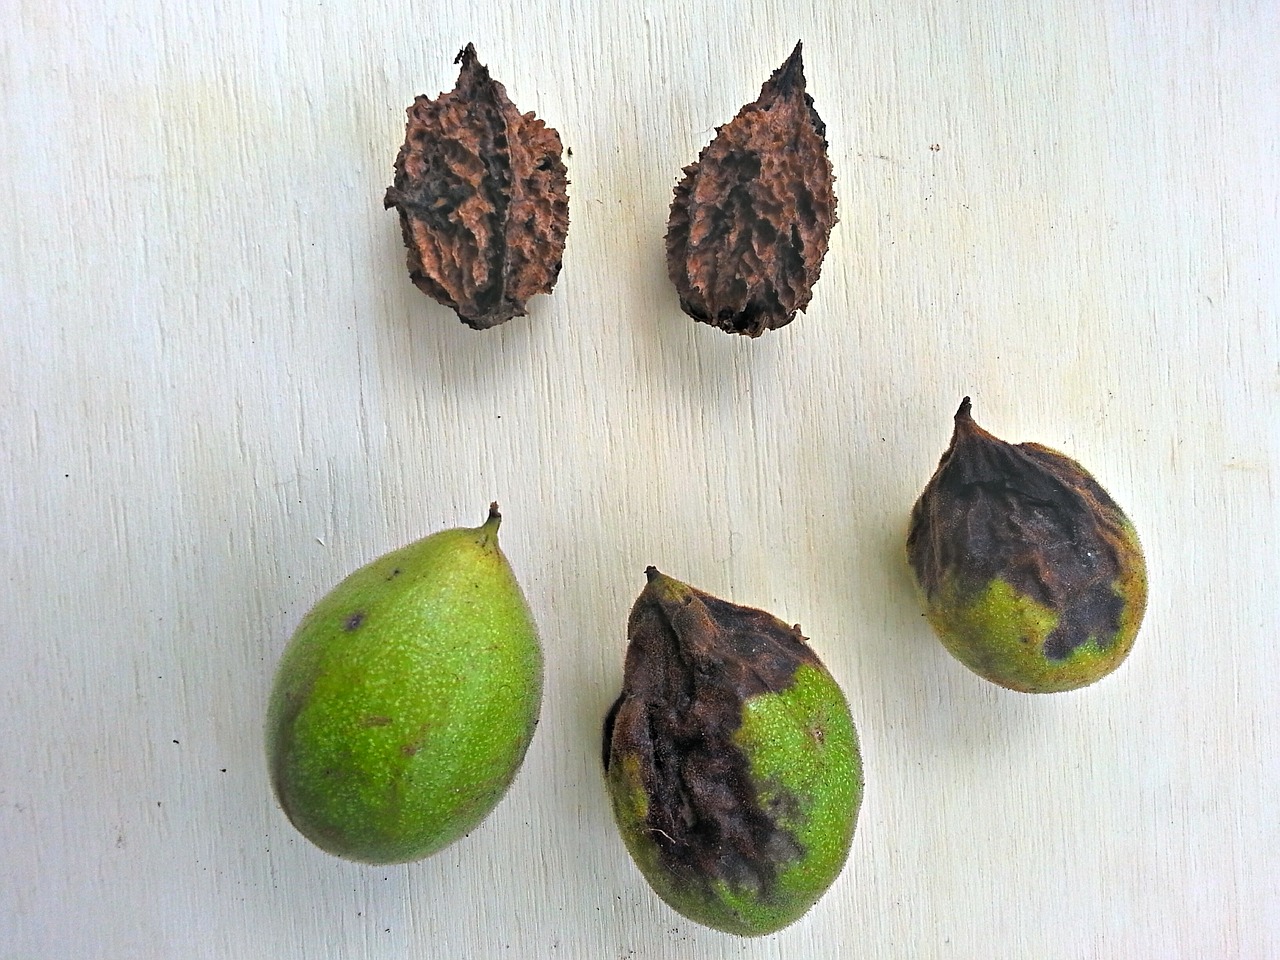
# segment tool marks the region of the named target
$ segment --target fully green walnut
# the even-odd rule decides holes
[[[956,413],[952,443],[913,509],[907,543],[908,560],[930,623],[948,650],[974,672],[1006,688],[1031,693],[1059,692],[1086,686],[1117,669],[1131,650],[1143,616],[1147,595],[1146,567],[1137,534],[1123,511],[1079,463],[1038,443],[1008,444],[975,424],[967,396]]]
[[[617,825],[635,862],[658,895],[682,915],[713,928],[742,936],[767,935],[801,918],[836,879],[848,856],[862,795],[863,779],[857,734],[843,693],[798,630],[762,611],[726,602],[650,569],[647,584],[631,611],[623,690],[604,723],[604,757],[606,780]]]
[[[496,806],[518,771],[535,730],[541,703],[542,655],[531,613],[496,538],[501,516],[495,503],[482,527],[442,531],[377,559],[344,579],[307,614],[288,645],[278,669],[268,706],[267,749],[273,787],[284,812],[301,833],[327,852],[352,860],[378,864],[408,862],[428,856],[468,833]]]

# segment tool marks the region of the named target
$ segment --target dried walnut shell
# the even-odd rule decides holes
[[[406,139],[396,160],[394,183],[386,192],[384,204],[399,211],[411,280],[430,297],[455,310],[464,323],[476,329],[485,329],[526,314],[526,300],[537,294],[550,292],[559,274],[568,228],[567,172],[561,158],[562,148],[558,133],[531,113],[521,114],[469,45],[454,60],[462,65],[455,89],[433,100],[419,95],[407,111]]]
[[[675,189],[666,238],[669,277],[678,291],[682,309],[696,320],[751,337],[787,324],[809,304],[836,218],[835,184],[823,125],[806,90],[800,43],[788,59],[762,87],[759,97],[719,130]]]

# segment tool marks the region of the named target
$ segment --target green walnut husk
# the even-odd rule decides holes
[[[843,693],[798,630],[764,612],[723,601],[648,568],[648,583],[631,610],[623,690],[605,721],[603,760],[616,823],[635,862],[658,895],[679,913],[711,928],[746,937],[771,933],[799,919],[831,885],[847,860],[862,794],[863,778],[857,734]]]
[[[913,509],[907,543],[908,560],[929,621],[947,649],[973,671],[1003,687],[1035,694],[1083,688],[1115,670],[1130,652],[1143,617],[1147,595],[1146,568],[1138,537],[1129,519],[1090,474],[1074,460],[1036,443],[1008,444],[975,424],[967,396],[956,413],[952,443]]]
[[[499,511],[495,502],[481,527],[444,530],[385,555],[347,576],[310,610],[290,641],[279,664],[268,705],[266,740],[272,786],[286,816],[303,835],[327,852],[359,863],[386,864],[415,861],[441,850],[478,826],[502,798],[521,766],[538,721],[542,687],[542,654],[534,621],[514,573],[498,545]]]

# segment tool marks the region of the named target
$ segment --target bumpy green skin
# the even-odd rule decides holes
[[[1122,564],[1123,574],[1111,587],[1125,601],[1119,629],[1110,637],[1093,637],[1073,650],[1065,659],[1055,660],[1044,655],[1045,640],[1058,624],[1056,613],[1021,593],[1001,579],[992,580],[983,591],[965,596],[953,580],[948,580],[931,604],[923,589],[918,590],[929,622],[950,653],[980,676],[1012,690],[1031,693],[1063,692],[1090,685],[1115,670],[1130,653],[1145,611],[1147,588],[1145,565],[1135,530],[1128,523],[1124,527],[1127,556]]]
[[[796,921],[807,912],[838,876],[849,853],[863,791],[863,775],[858,739],[846,701],[834,679],[822,669],[806,664],[797,669],[793,685],[785,692],[760,695],[746,702],[742,724],[734,739],[750,759],[751,773],[763,807],[779,811],[779,824],[791,832],[804,852],[800,859],[786,863],[766,897],[718,881],[711,887],[692,885],[673,875],[659,858],[646,828],[647,801],[634,759],[625,756],[612,764],[606,776],[616,821],[627,848],[643,874],[660,897],[683,916],[718,930],[746,937],[770,934]]]
[[[412,861],[434,853],[473,829],[497,804],[518,770],[534,732],[541,703],[542,659],[535,626],[516,580],[497,545],[497,510],[483,527],[441,532],[380,558],[347,577],[308,613],[290,642],[278,669],[268,708],[267,747],[274,789],[287,816],[304,835],[330,853],[352,860],[382,864]]]

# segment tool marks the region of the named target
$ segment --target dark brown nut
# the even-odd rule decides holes
[[[419,95],[407,111],[406,139],[396,160],[394,183],[386,192],[384,204],[399,211],[411,280],[430,297],[454,309],[465,324],[476,329],[488,328],[525,314],[528,298],[551,291],[559,274],[568,228],[567,174],[559,134],[532,113],[521,114],[469,45],[454,60],[462,65],[455,89],[433,100]]]
[[[913,509],[907,543],[908,560],[931,624],[948,650],[973,671],[1002,686],[1025,692],[1056,692],[1088,685],[1116,669],[1129,653],[1143,617],[1147,596],[1146,566],[1136,532],[1119,506],[1081,465],[1058,452],[1034,443],[1009,444],[984,430],[973,421],[967,396],[957,411],[951,445]]]
[[[763,85],[759,97],[719,130],[675,189],[666,238],[668,273],[678,292],[682,309],[696,320],[751,337],[788,324],[808,306],[837,216],[833,174],[823,124],[807,92],[799,42],[788,60]]]

